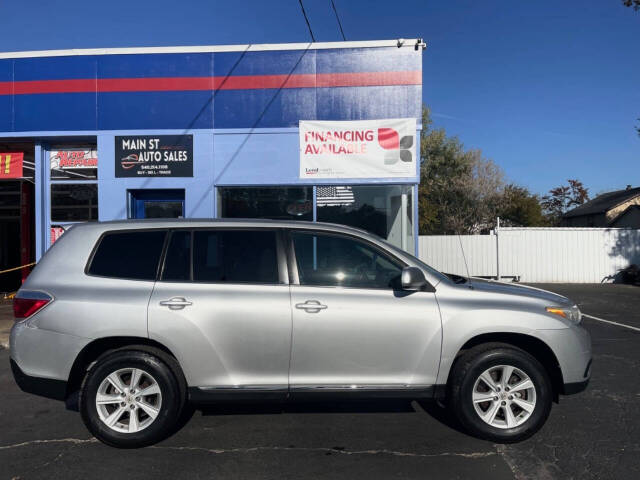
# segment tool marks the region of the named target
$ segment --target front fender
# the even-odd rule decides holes
[[[569,330],[569,326],[547,314],[509,308],[481,308],[465,309],[453,306],[448,309],[446,304],[441,306],[442,312],[442,351],[441,362],[437,380],[437,384],[446,384],[450,370],[457,355],[461,348],[472,339],[481,335],[492,334],[518,334],[536,338],[546,344],[558,359],[557,344],[550,343],[548,337],[552,337],[554,332]]]

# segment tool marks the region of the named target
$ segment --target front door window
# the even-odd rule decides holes
[[[358,240],[344,236],[309,233],[292,233],[300,284],[314,286],[338,286],[356,288],[399,289],[402,266],[374,247]]]

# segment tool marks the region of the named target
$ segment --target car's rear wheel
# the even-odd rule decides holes
[[[486,344],[475,347],[464,354],[454,365],[450,385],[450,397],[453,410],[460,422],[474,435],[493,441],[506,443],[524,440],[540,429],[549,415],[553,396],[551,383],[544,367],[533,357],[525,351],[506,344]]]
[[[163,361],[150,353],[132,350],[123,350],[101,357],[89,371],[83,383],[80,399],[80,410],[85,425],[96,438],[109,445],[121,448],[133,448],[145,446],[158,442],[170,434],[179,416],[183,401],[180,397],[180,390],[178,382],[171,370]]]

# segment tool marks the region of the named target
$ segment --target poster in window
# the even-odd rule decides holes
[[[92,147],[76,147],[50,150],[49,154],[50,160],[51,178],[57,180],[91,180],[97,178],[98,157],[96,146]]]
[[[23,170],[24,152],[0,152],[0,179],[18,179],[23,177]]]

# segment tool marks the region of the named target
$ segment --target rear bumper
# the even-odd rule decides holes
[[[67,382],[61,380],[38,377],[30,376],[24,373],[15,361],[12,358],[10,361],[12,373],[17,384],[22,391],[44,397],[59,400],[64,400],[66,396],[66,392]]]

